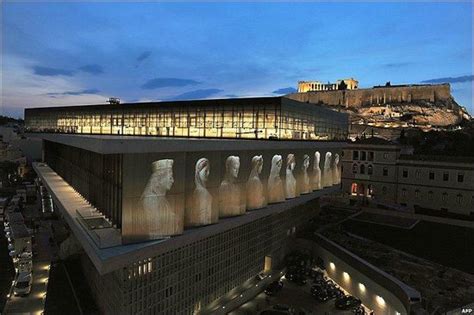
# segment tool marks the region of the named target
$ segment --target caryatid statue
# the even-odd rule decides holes
[[[314,160],[312,176],[312,181],[311,179],[312,185],[312,189],[313,191],[322,189],[321,180],[320,158],[320,152],[316,151],[314,155]]]
[[[281,202],[285,200],[284,190],[283,187],[283,183],[280,177],[280,172],[282,165],[282,159],[281,155],[274,155],[272,159],[271,166],[270,174],[268,179],[268,183],[267,187],[268,191],[268,203],[276,203]]]
[[[241,193],[239,185],[236,182],[239,173],[240,165],[240,158],[237,156],[229,156],[226,160],[226,172],[224,178],[219,188],[219,217],[226,217],[240,215],[245,213],[245,202],[246,201],[242,202],[241,197]]]
[[[335,154],[334,161],[332,167],[332,181],[333,185],[340,184],[341,180],[341,176],[339,166],[339,159],[340,159],[338,154]]]
[[[251,161],[252,167],[247,183],[246,187],[247,199],[247,209],[250,210],[263,208],[266,204],[265,196],[262,183],[260,177],[259,177],[262,171],[263,165],[263,158],[260,154],[259,156],[254,156]]]
[[[296,180],[293,173],[294,170],[296,165],[296,162],[294,154],[288,154],[287,158],[286,175],[285,181],[286,191],[286,198],[288,199],[295,198],[296,196]]]
[[[191,205],[185,215],[185,223],[190,226],[205,225],[214,223],[218,221],[218,210],[213,211],[212,203],[213,199],[206,186],[207,181],[210,173],[210,164],[208,158],[201,158],[196,162],[195,169],[195,189],[192,196]]]
[[[183,229],[183,218],[177,215],[175,211],[168,201],[166,194],[171,188],[174,182],[173,173],[173,159],[162,159],[152,163],[152,173],[142,194],[140,199],[143,210],[143,216],[140,220],[145,233],[151,239],[172,235],[181,234]],[[141,230],[143,228],[136,227]]]
[[[301,193],[304,194],[310,193],[312,190],[309,176],[307,171],[309,167],[310,163],[310,159],[309,155],[305,154],[303,157],[303,163],[301,169],[301,183],[300,185]]]
[[[332,175],[331,166],[332,154],[331,152],[327,152],[325,157],[323,173],[323,177],[322,181],[323,183],[323,187],[328,187],[332,186]]]

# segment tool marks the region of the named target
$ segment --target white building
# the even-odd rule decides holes
[[[344,152],[342,159],[342,178],[343,190],[353,203],[357,201],[369,202],[387,206],[396,205],[413,210],[418,213],[438,215],[455,214],[474,216],[474,158],[466,158],[443,156],[429,156],[406,154],[406,148],[379,138],[368,138],[348,145]]]

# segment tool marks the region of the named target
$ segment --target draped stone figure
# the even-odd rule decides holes
[[[186,225],[192,226],[212,224],[218,221],[218,215],[217,211],[213,211],[212,203],[213,199],[206,186],[210,171],[210,164],[208,158],[201,158],[196,162],[195,169],[195,190],[193,191],[191,205],[187,211],[186,210],[185,221]]]
[[[162,159],[152,163],[152,173],[142,194],[140,201],[143,208],[143,215],[140,219],[140,224],[150,239],[154,238],[178,234],[182,233],[182,219],[178,216],[168,200],[166,194],[171,188],[174,182],[173,173],[173,159]]]
[[[229,156],[226,160],[226,172],[223,180],[219,188],[219,217],[226,217],[240,215],[245,213],[245,202],[242,202],[241,197],[241,193],[239,185],[236,182],[238,175],[240,167],[240,158],[237,156]]]
[[[313,191],[322,189],[321,180],[320,158],[320,152],[316,151],[314,155],[314,161],[312,177],[312,189]]]
[[[296,162],[294,154],[288,154],[287,159],[286,174],[285,181],[286,191],[285,189],[286,195],[286,199],[296,198],[296,180],[293,173],[294,170],[296,165]]]
[[[282,159],[281,155],[274,155],[272,159],[272,163],[270,173],[268,180],[268,203],[275,203],[284,201],[285,199],[284,191],[283,187],[283,183],[280,177],[280,172],[282,165]]]
[[[322,181],[323,183],[323,187],[328,187],[332,186],[332,175],[331,166],[332,154],[331,152],[327,152],[325,157],[323,173],[323,177]]]
[[[303,158],[303,163],[301,169],[301,182],[300,189],[302,194],[306,194],[311,192],[312,188],[311,187],[310,179],[307,171],[309,167],[310,163],[310,159],[309,155],[305,154]]]
[[[262,171],[263,165],[263,158],[260,154],[259,156],[253,156],[251,163],[252,165],[252,169],[248,179],[246,187],[247,199],[247,209],[250,210],[256,209],[263,208],[266,204],[265,196],[262,183],[259,177]]]
[[[341,178],[339,166],[339,159],[340,159],[338,154],[335,154],[333,166],[332,164],[332,181],[333,185],[335,185],[340,184],[341,180]]]

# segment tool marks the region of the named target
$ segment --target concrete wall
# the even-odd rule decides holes
[[[417,100],[422,100],[434,102],[440,100],[447,100],[451,97],[449,84],[443,84],[439,85],[426,85],[414,86],[392,87],[385,87],[353,90],[337,91],[323,91],[291,94],[286,96],[292,99],[303,102],[316,103],[321,102],[330,105],[339,105],[347,107],[358,107],[372,105],[401,102],[411,102]]]
[[[412,301],[420,298],[419,292],[406,285],[397,279],[389,275],[331,241],[321,236],[318,242],[300,239],[297,240],[297,245],[299,249],[313,256],[322,258],[328,274],[333,279],[347,291],[351,294],[361,299],[363,303],[377,314],[393,315],[402,314],[409,314]]]

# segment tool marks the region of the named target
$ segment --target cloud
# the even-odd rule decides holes
[[[387,68],[400,68],[409,66],[413,64],[414,63],[408,62],[396,62],[392,63],[387,63],[382,65],[382,67]]]
[[[223,90],[219,89],[199,89],[201,90],[196,90],[187,92],[180,94],[168,99],[169,100],[187,100],[200,99],[204,99],[221,92],[223,92]]]
[[[291,87],[287,87],[285,88],[281,88],[276,90],[271,93],[275,94],[288,94],[297,92],[297,90],[295,88]]]
[[[421,83],[458,83],[474,81],[474,75],[465,75],[467,76],[451,77],[440,78],[425,80],[426,81],[421,81]]]
[[[104,72],[102,66],[95,64],[88,64],[90,65],[85,65],[79,68],[79,70],[86,72],[90,74],[101,74]]]
[[[70,70],[65,69],[53,68],[38,66],[33,66],[33,68],[34,74],[42,76],[61,76],[59,75],[68,76],[73,76],[74,72]]]
[[[225,96],[225,97],[232,98],[237,98],[240,96],[233,94],[228,94],[226,95]]]
[[[46,93],[46,95],[53,97],[64,95],[73,95],[78,96],[76,95],[92,94],[96,94],[100,92],[100,90],[96,89],[83,89],[85,90],[75,91],[56,92],[54,92]]]
[[[144,51],[143,53],[139,55],[136,59],[137,62],[141,62],[146,59],[150,57],[152,53],[151,51]]]
[[[200,82],[193,80],[188,79],[172,78],[156,78],[148,81],[140,87],[143,89],[154,89],[168,87],[182,87],[184,86],[200,84]]]

